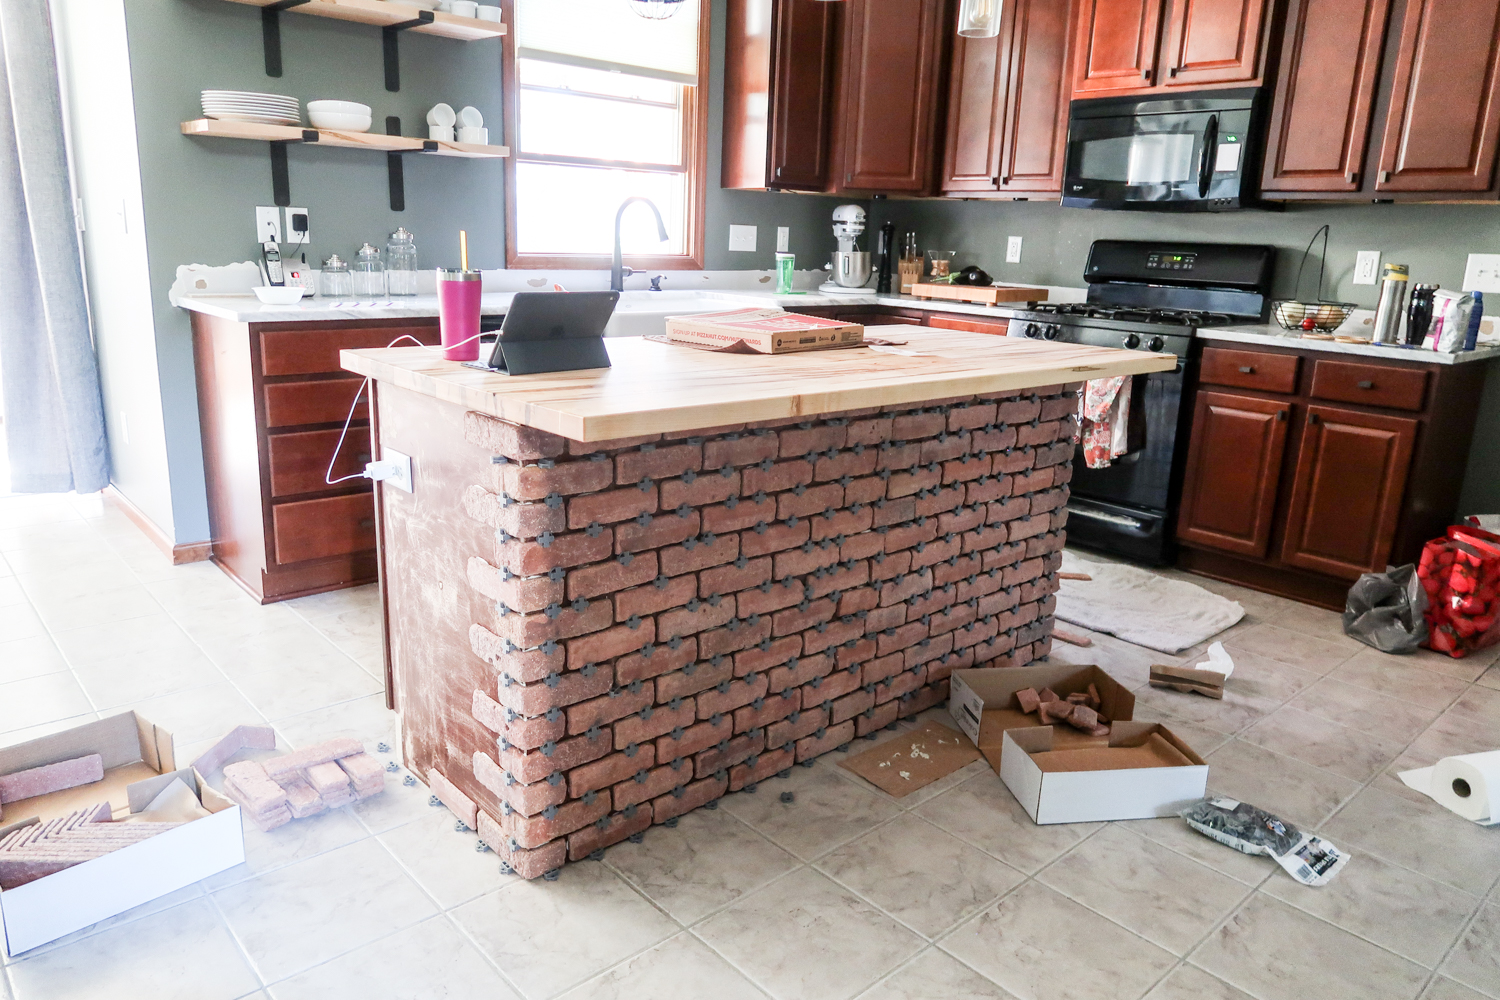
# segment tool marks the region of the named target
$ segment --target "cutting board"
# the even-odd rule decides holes
[[[991,305],[1003,302],[1022,302],[1045,301],[1048,296],[1047,289],[1000,286],[970,286],[945,284],[919,283],[912,286],[912,294],[918,298],[960,301]]]

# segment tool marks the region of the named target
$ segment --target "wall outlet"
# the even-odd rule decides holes
[[[284,209],[286,239],[288,243],[303,245],[310,243],[310,217],[307,209],[298,207],[288,207]]]
[[[1381,251],[1358,251],[1353,280],[1353,284],[1360,285],[1376,285],[1381,256]]]
[[[258,245],[269,241],[282,242],[281,209],[275,206],[257,206],[256,211],[256,241]]]
[[[731,225],[729,229],[729,236],[728,251],[739,251],[752,252],[756,250],[757,226]]]
[[[1019,236],[1010,236],[1007,241],[1007,246],[1005,260],[1008,263],[1019,263],[1021,260],[1023,238]]]
[[[782,226],[777,228],[777,252],[781,253],[785,253],[789,252],[789,239],[790,231],[789,227]]]
[[[1467,263],[1462,291],[1477,291],[1485,293],[1500,293],[1500,254],[1468,254]]]
[[[375,480],[410,493],[414,492],[412,457],[383,446],[381,461],[371,463],[367,466],[366,475]]]

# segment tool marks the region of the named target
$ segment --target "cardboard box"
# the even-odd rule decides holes
[[[985,755],[997,772],[1004,731],[1042,726],[1039,716],[1022,713],[1015,693],[1032,687],[1038,691],[1050,687],[1060,698],[1076,692],[1086,692],[1091,682],[1100,694],[1102,714],[1112,722],[1132,720],[1136,697],[1099,667],[1060,664],[1014,668],[990,668],[959,670],[952,673],[949,708],[960,729]],[[1057,747],[1106,744],[1107,737],[1095,737],[1070,727],[1059,727],[1053,738]]]
[[[36,817],[44,821],[108,800],[116,817],[142,810],[172,781],[181,776],[210,814],[129,846],[0,893],[0,911],[7,954],[16,955],[181,888],[245,861],[240,808],[208,785],[194,768],[176,768],[172,735],[130,711],[0,750],[0,773],[6,774],[91,754],[101,754],[105,771],[101,781],[5,804],[0,833]]]
[[[775,354],[858,346],[863,343],[863,326],[830,319],[788,313],[779,309],[748,308],[723,312],[673,317],[666,319],[666,335],[671,340],[702,347],[729,349],[742,345],[758,353]]]
[[[1163,725],[1143,722],[1119,722],[1112,725],[1107,746],[1089,746],[1055,749],[1053,740],[1061,727],[1036,727],[1008,730],[1003,735],[999,773],[1005,784],[1036,824],[1050,824],[1151,818],[1175,815],[1205,794],[1209,767],[1195,752]]]

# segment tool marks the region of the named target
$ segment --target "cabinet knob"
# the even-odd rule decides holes
[[[1379,174],[1379,182],[1383,184],[1389,182],[1391,178],[1390,172],[1382,170]]]
[[[1169,76],[1174,78],[1178,75],[1179,67],[1171,67],[1168,72],[1169,72]]]
[[[1373,381],[1363,380],[1358,382],[1357,381],[1357,386],[1362,389],[1373,389],[1374,385]]]
[[[1358,171],[1349,171],[1346,175],[1346,182],[1350,185],[1357,185],[1359,176]]]
[[[1253,374],[1255,370],[1253,366],[1242,366],[1238,369],[1240,373],[1248,374]]]
[[[1278,422],[1284,422],[1289,418],[1286,410],[1278,410],[1276,414],[1276,418]]]
[[[1320,416],[1316,413],[1311,413],[1308,417],[1308,423],[1312,425],[1320,424],[1321,420]]]
[[[845,178],[845,183],[852,183],[852,173],[846,173]]]
[[[777,167],[775,173],[778,178],[783,175],[783,167]]]
[[[1142,69],[1142,79],[1147,81],[1151,81],[1152,70],[1148,67]]]

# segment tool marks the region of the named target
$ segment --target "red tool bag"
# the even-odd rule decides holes
[[[1459,659],[1472,651],[1500,642],[1500,562],[1500,536],[1476,527],[1451,526],[1443,538],[1431,540],[1424,546],[1417,572],[1429,602],[1425,615],[1429,628],[1428,647]]]

